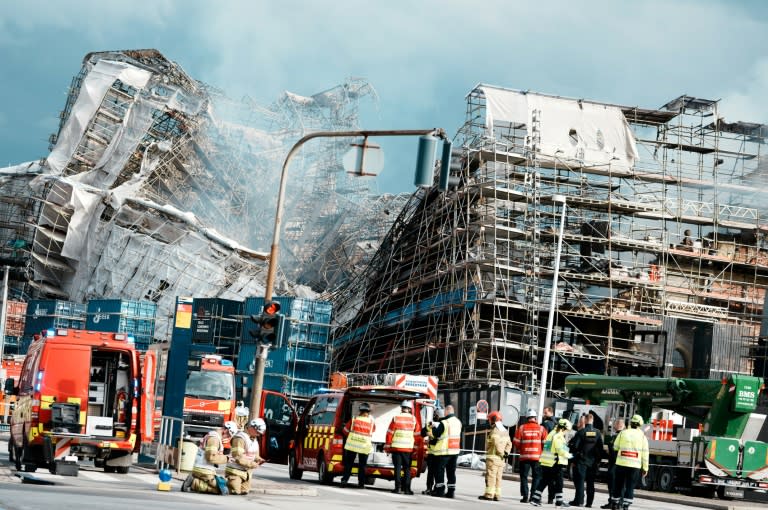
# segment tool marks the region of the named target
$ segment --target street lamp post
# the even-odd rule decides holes
[[[544,356],[539,397],[538,406],[538,417],[543,416],[544,403],[546,392],[551,352],[551,345],[554,323],[554,318],[557,301],[557,289],[559,274],[559,270],[566,215],[566,200],[564,196],[560,195],[553,195],[552,199],[554,203],[561,203],[561,214],[559,231],[554,264],[554,269],[549,313],[546,334]]]
[[[364,137],[366,141],[360,148],[364,151],[367,144],[367,138],[374,136],[407,136],[430,135],[443,139],[444,147],[441,171],[441,187],[443,179],[443,173],[447,175],[450,155],[450,144],[443,129],[439,128],[416,130],[375,130],[339,131],[321,131],[308,134],[296,142],[287,154],[282,167],[276,209],[272,243],[270,251],[264,299],[265,304],[272,300],[276,275],[283,207],[287,178],[287,168],[293,156],[304,143],[316,138]],[[249,420],[257,417],[259,413],[263,383],[265,363],[268,355],[269,345],[262,343],[256,356],[255,363],[255,371],[251,399]],[[420,153],[419,164],[423,162]],[[362,176],[362,168],[357,168]],[[431,160],[434,164],[434,155]]]

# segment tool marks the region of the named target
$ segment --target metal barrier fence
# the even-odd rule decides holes
[[[158,435],[155,462],[158,469],[165,469],[169,467],[174,467],[177,473],[180,471],[181,449],[181,440],[184,436],[184,424],[183,419],[165,416],[162,416],[161,421],[160,430]],[[177,423],[179,431],[179,446],[175,446],[172,442],[173,437],[173,433]]]

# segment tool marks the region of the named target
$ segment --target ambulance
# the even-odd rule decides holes
[[[127,334],[64,329],[52,329],[35,337],[24,360],[18,384],[14,389],[17,400],[10,422],[10,436],[9,447],[18,470],[33,472],[39,467],[47,467],[53,472],[80,459],[93,459],[94,465],[108,472],[127,473],[132,462],[132,453],[138,452],[141,442],[151,442],[153,434],[154,379],[156,370],[154,351],[139,353]]]

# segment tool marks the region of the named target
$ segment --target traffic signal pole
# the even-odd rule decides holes
[[[264,301],[265,305],[272,300],[276,276],[284,198],[287,181],[287,168],[293,156],[303,144],[312,139],[320,138],[360,137],[385,136],[408,136],[431,135],[442,139],[444,144],[448,143],[446,134],[442,128],[430,128],[432,129],[409,130],[379,130],[371,131],[367,130],[347,131],[318,131],[304,136],[295,143],[286,156],[282,167],[276,209],[272,243],[270,251]],[[269,345],[265,343],[260,345],[255,361],[256,368],[253,380],[249,420],[258,417],[261,403],[261,395],[263,387],[264,369],[269,349]],[[444,150],[441,173],[448,171],[448,160]],[[420,171],[417,167],[417,176]],[[367,175],[363,172],[358,175]],[[450,149],[447,156],[450,157]],[[423,164],[420,159],[419,164]]]

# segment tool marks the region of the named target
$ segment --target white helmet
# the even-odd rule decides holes
[[[238,426],[236,422],[232,421],[228,421],[224,423],[224,427],[229,433],[229,434],[234,436],[238,431]]]
[[[413,408],[413,402],[409,400],[404,400],[401,404],[401,408],[407,408],[411,410],[412,412]]]
[[[533,409],[529,408],[526,413],[526,417],[531,418],[537,418],[537,411]]]
[[[261,418],[255,418],[248,423],[248,427],[249,426],[255,429],[258,433],[262,434],[266,432],[266,425],[265,421]]]

